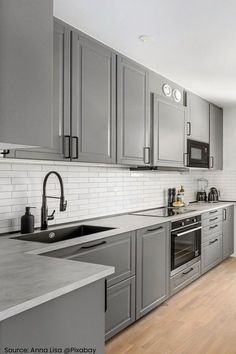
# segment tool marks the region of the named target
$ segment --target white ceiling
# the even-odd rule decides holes
[[[217,104],[224,106],[236,105],[236,0],[230,0],[102,0],[54,0],[54,15],[122,53],[128,56],[186,88]],[[137,38],[143,34],[150,36],[149,42],[142,42]]]

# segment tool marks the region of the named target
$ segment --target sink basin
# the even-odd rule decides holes
[[[113,229],[114,228],[96,226],[84,225],[79,225],[81,226],[76,226],[59,229],[48,230],[39,232],[40,233],[25,234],[20,236],[14,237],[11,238],[14,239],[26,241],[46,243],[51,243],[70,239],[84,236],[109,230]]]

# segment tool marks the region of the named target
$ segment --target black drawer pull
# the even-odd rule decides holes
[[[212,229],[214,229],[218,227],[218,223],[217,225],[211,226],[210,225],[209,230]]]
[[[63,150],[64,152],[64,157],[67,159],[71,158],[71,139],[70,135],[65,135],[64,138]]]
[[[209,244],[213,244],[218,241],[217,237],[215,240],[209,242]]]
[[[192,267],[188,270],[181,273],[184,275],[185,275],[193,271],[195,269]]]
[[[151,229],[147,229],[147,232],[151,232],[156,231],[163,229],[163,227],[162,226],[155,228]]]
[[[101,245],[106,244],[106,241],[102,241],[102,242],[95,244],[86,246],[82,246],[81,249],[87,249],[96,247]]]
[[[211,222],[219,219],[218,218],[218,217],[216,217],[208,220]]]
[[[215,211],[211,211],[208,213],[213,214],[214,214],[218,212],[218,210],[213,210]]]

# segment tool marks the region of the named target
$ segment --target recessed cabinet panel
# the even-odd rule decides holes
[[[72,63],[73,67],[72,76],[73,83],[72,90],[72,159],[87,162],[94,162],[115,163],[115,131],[116,125],[115,118],[116,90],[115,92],[116,81],[115,54],[111,51],[103,46],[76,33],[73,33],[72,58]]]
[[[11,144],[16,144],[19,146],[41,146],[49,148],[52,146],[51,136],[52,126],[51,128],[53,92],[53,1],[31,1],[21,0],[15,1],[1,0],[0,21],[0,122],[0,148],[9,148]]]
[[[149,110],[148,87],[148,75],[145,69],[137,64],[122,57],[118,56],[117,81],[118,88],[117,97],[117,134],[118,138],[117,145],[117,162],[119,163],[131,165],[142,165],[150,162],[148,157],[145,161],[144,154],[144,148],[150,148],[150,135],[149,118],[148,114]]]
[[[209,143],[209,124],[210,126],[209,117],[209,103],[200,97],[192,93],[188,93],[187,98],[188,111],[189,115],[188,118],[189,125],[188,134],[188,138],[194,140],[200,141],[202,142]]]
[[[70,119],[70,36],[71,32],[62,25],[54,21],[53,50],[53,114],[51,118],[51,128],[52,126],[51,137],[52,145],[51,149],[38,148],[22,149],[11,151],[11,157],[20,158],[55,160],[62,160],[69,156],[69,151]]]
[[[211,104],[210,107],[210,168],[214,170],[222,170],[223,168],[223,110]]]
[[[185,140],[185,117],[186,111],[185,107],[175,103],[168,99],[154,94],[153,97],[153,159],[154,157],[153,165],[160,165],[175,166],[184,167]]]

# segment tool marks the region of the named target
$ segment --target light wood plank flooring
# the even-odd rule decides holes
[[[207,273],[202,277],[174,296],[162,305],[128,328],[106,343],[106,354],[236,354],[236,258],[231,257]]]

